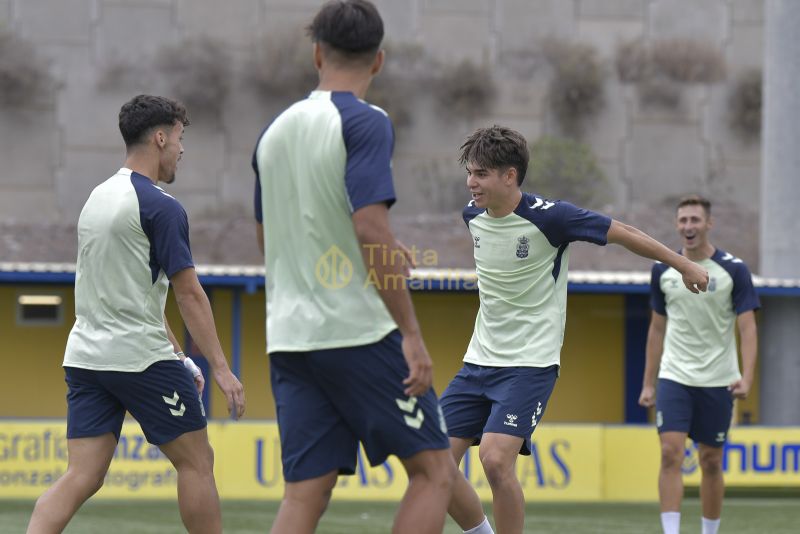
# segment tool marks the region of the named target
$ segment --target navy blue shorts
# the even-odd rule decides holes
[[[518,436],[524,439],[520,454],[529,455],[531,448],[531,435],[542,418],[559,373],[559,366],[555,365],[546,368],[528,367],[491,367],[465,363],[443,393],[441,402],[450,437],[474,439],[474,445],[479,444],[482,434],[488,432]]]
[[[656,396],[656,422],[659,433],[672,431],[685,433],[696,442],[715,447],[724,446],[732,419],[733,397],[726,387],[697,387],[687,386],[668,379],[658,379]]]
[[[157,445],[165,444],[185,433],[206,428],[205,412],[190,373],[179,360],[158,361],[141,372],[98,371],[65,366],[65,380],[68,386],[67,401],[67,439],[101,436],[111,431],[119,439],[122,425],[127,411],[138,421],[148,442]]]
[[[284,479],[289,483],[315,478],[331,471],[347,474],[355,473],[358,445],[360,440],[371,465],[379,465],[391,454],[405,459],[423,450],[449,448],[443,416],[433,388],[421,397],[406,397],[402,382],[409,373],[401,348],[402,337],[396,330],[378,342],[362,346],[305,352],[275,353],[270,354],[270,372],[279,428]]]

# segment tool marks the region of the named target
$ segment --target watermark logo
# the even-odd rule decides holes
[[[318,259],[315,268],[315,275],[319,283],[327,289],[340,289],[345,287],[351,282],[353,275],[353,265],[350,259],[337,246],[333,245]]]

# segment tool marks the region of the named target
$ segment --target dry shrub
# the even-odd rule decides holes
[[[642,81],[650,75],[651,64],[649,51],[642,39],[636,39],[631,41],[619,43],[617,47],[615,65],[619,79],[624,83],[636,83]]]
[[[652,46],[652,61],[656,69],[678,82],[693,83],[711,83],[718,82],[724,79],[726,74],[726,65],[725,60],[720,50],[710,42],[685,38],[659,40]]]
[[[367,95],[368,101],[380,107],[386,111],[397,128],[403,128],[411,125],[413,121],[413,110],[414,104],[420,93],[428,88],[431,82],[429,73],[435,71],[431,66],[431,61],[422,46],[413,44],[394,44],[388,43],[385,48],[386,52],[386,60],[381,73],[373,81]]]
[[[313,64],[311,43],[299,30],[290,32],[267,35],[256,43],[250,58],[247,79],[256,92],[268,98],[277,98],[282,100],[293,101],[313,90],[318,85],[318,74]]]
[[[729,124],[732,130],[745,141],[750,142],[758,140],[761,134],[763,94],[762,96],[763,77],[761,69],[753,68],[742,73],[736,80],[729,97],[728,104],[728,112]]]
[[[156,66],[160,74],[168,83],[170,94],[185,104],[191,114],[212,116],[219,118],[231,85],[232,75],[231,59],[225,51],[225,46],[213,39],[206,36],[187,39],[178,45],[166,47],[158,52]]]
[[[0,31],[0,105],[9,107],[33,105],[52,99],[56,84],[48,69],[48,64],[37,54],[33,44],[11,33],[4,31]]]
[[[544,48],[546,57],[554,70],[554,76],[549,86],[548,97],[554,113],[564,133],[576,136],[581,134],[587,120],[596,116],[603,108],[605,104],[604,88],[605,72],[597,57],[596,49],[592,46],[553,39],[546,42]]]
[[[443,68],[432,89],[439,105],[439,110],[444,116],[452,118],[461,117],[473,117],[485,114],[489,111],[497,93],[497,89],[490,69],[485,66],[479,66],[469,60],[465,60],[458,65]]]

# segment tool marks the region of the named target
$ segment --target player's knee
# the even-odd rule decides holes
[[[680,468],[683,462],[684,454],[684,449],[674,444],[668,443],[662,443],[661,450],[661,466],[665,469],[676,469]]]
[[[481,462],[487,479],[492,486],[502,482],[509,477],[514,475],[514,461],[510,461],[501,454],[494,451],[490,451],[481,455]]]
[[[410,479],[436,485],[440,491],[450,492],[455,482],[455,478],[457,473],[457,467],[453,458],[449,450],[441,451],[430,451],[426,454],[430,455],[425,460],[410,468],[407,466],[408,475]]]
[[[722,456],[713,452],[706,454],[700,454],[700,464],[701,470],[704,476],[717,476],[722,473]]]
[[[88,498],[98,492],[104,484],[105,480],[105,472],[81,472],[71,471],[73,472],[68,472],[80,492]]]

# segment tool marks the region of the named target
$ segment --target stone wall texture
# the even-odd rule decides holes
[[[738,73],[761,65],[763,54],[764,0],[376,0],[386,22],[386,42],[390,50],[413,46],[422,52],[430,78],[465,60],[487,69],[492,79],[465,80],[465,84],[493,83],[497,92],[487,105],[462,116],[448,115],[435,95],[435,83],[421,81],[407,94],[410,122],[398,128],[394,166],[398,202],[392,212],[399,236],[421,248],[437,248],[442,266],[471,266],[470,244],[457,212],[467,198],[456,154],[460,141],[476,127],[496,123],[518,128],[533,143],[539,136],[559,134],[546,94],[553,74],[542,52],[545,42],[554,38],[593,46],[604,68],[604,106],[583,134],[608,177],[606,205],[594,207],[636,224],[669,243],[677,243],[671,224],[675,198],[693,192],[709,195],[719,209],[714,237],[719,246],[732,250],[757,269],[760,144],[737,138],[728,126],[728,99]],[[32,44],[56,83],[48,98],[0,108],[0,261],[31,260],[70,261],[75,259],[74,224],[90,190],[121,166],[125,156],[116,121],[120,104],[141,91],[173,96],[172,74],[158,69],[160,59],[192,39],[211,39],[229,58],[226,95],[203,109],[189,107],[193,122],[185,134],[185,151],[176,183],[168,188],[189,211],[195,255],[201,263],[259,263],[252,222],[253,173],[250,168],[251,151],[261,130],[290,99],[265,95],[251,82],[255,56],[266,39],[301,33],[321,2],[313,0],[0,0],[0,32],[10,32]],[[614,64],[618,47],[637,39],[648,45],[667,39],[699,39],[718,49],[727,64],[725,78],[718,82],[679,84],[680,104],[675,110],[644,107],[635,86],[619,81]],[[586,268],[647,268],[647,262],[632,262],[611,253],[583,253],[581,248],[573,255],[573,265]]]

